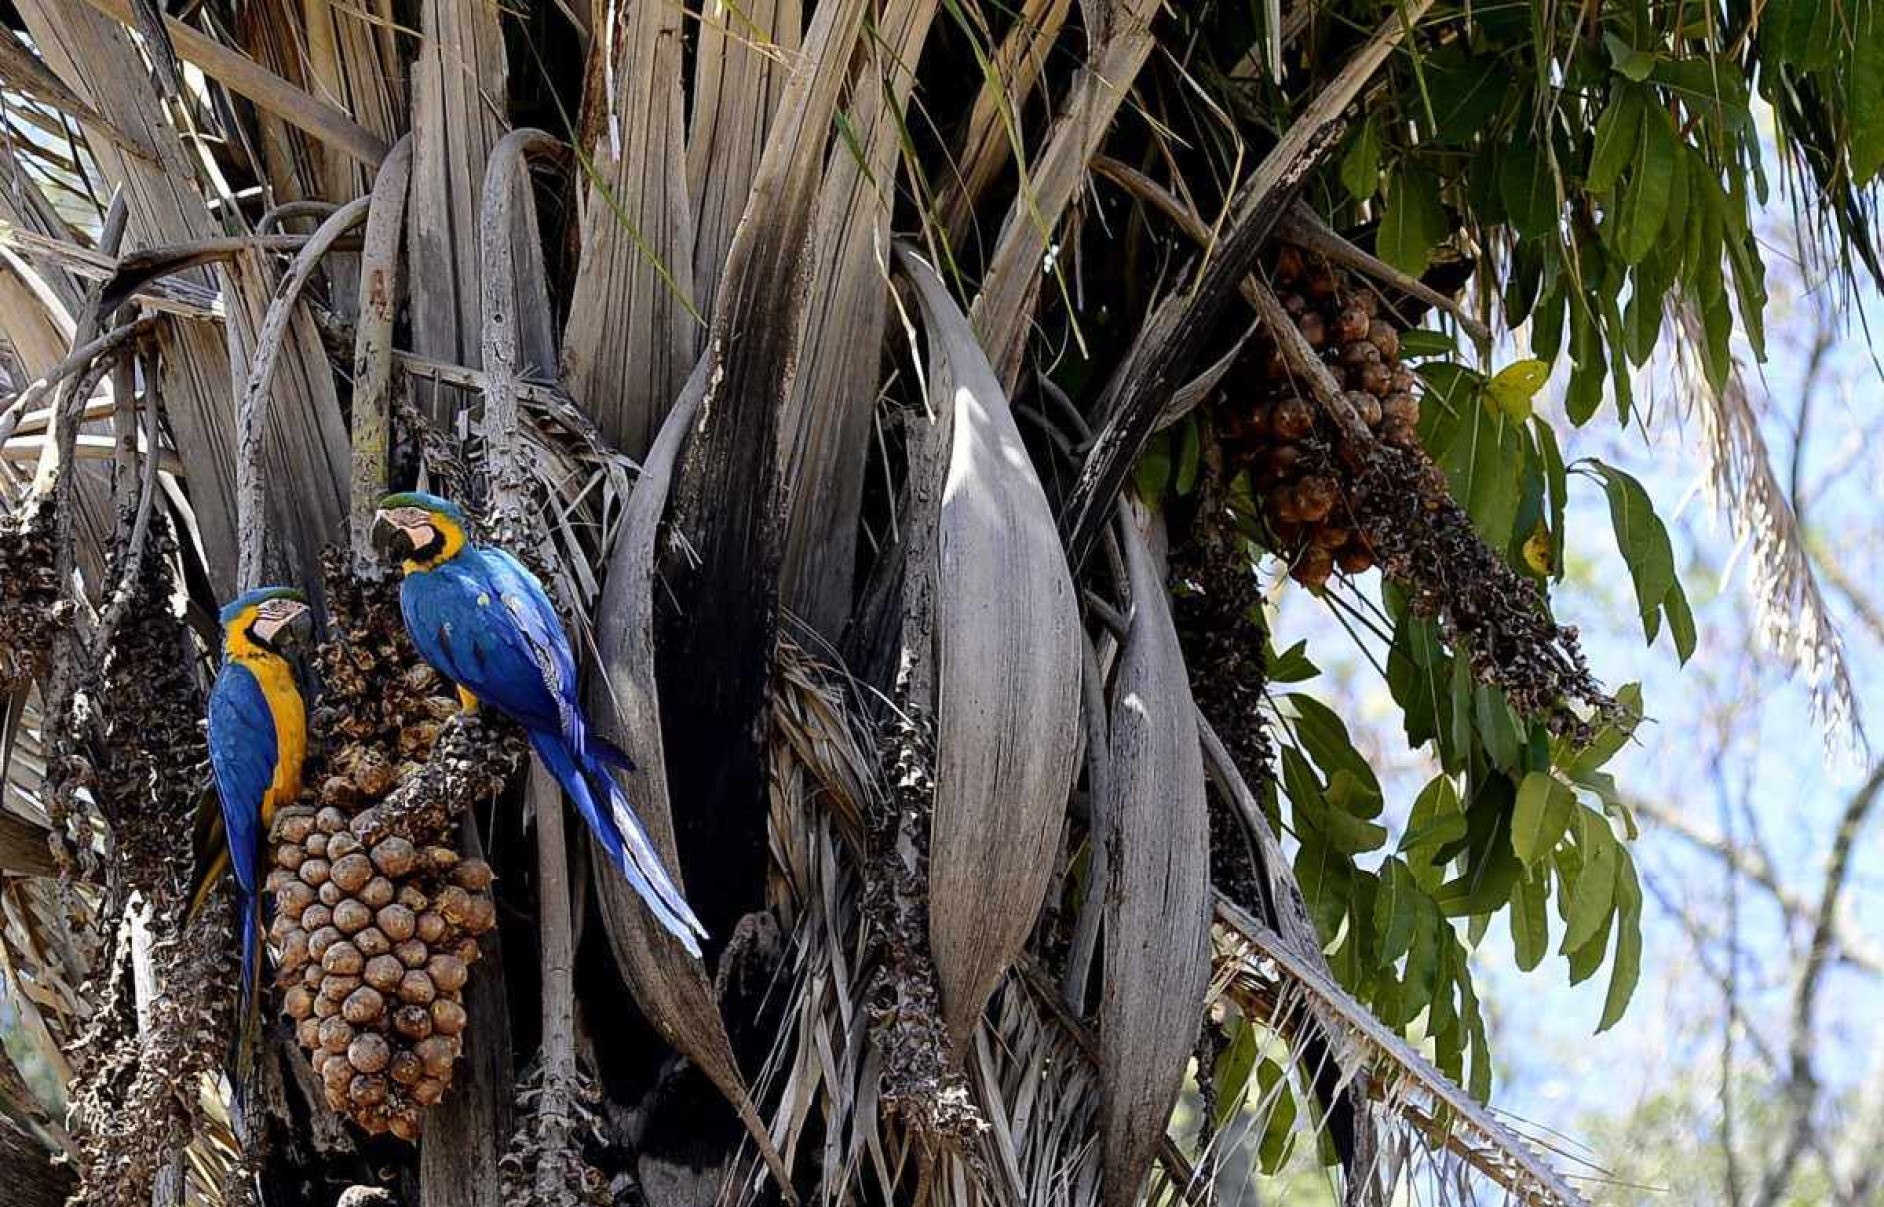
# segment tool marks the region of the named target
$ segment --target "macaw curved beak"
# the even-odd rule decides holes
[[[371,537],[373,548],[390,560],[402,560],[411,556],[413,549],[410,534],[391,519],[390,514],[384,510],[376,511]]]
[[[313,615],[308,605],[296,601],[271,601],[266,610],[255,622],[253,632],[256,639],[271,649],[284,653],[294,650],[312,640],[314,629]]]
[[[314,616],[310,608],[302,606],[284,625],[276,640],[278,645],[285,645],[291,649],[299,648],[311,643],[315,634]]]

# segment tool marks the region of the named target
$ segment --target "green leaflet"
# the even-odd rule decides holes
[[[1614,535],[1632,576],[1646,640],[1652,644],[1659,632],[1661,622],[1665,617],[1679,657],[1684,663],[1694,652],[1696,635],[1688,602],[1677,575],[1672,546],[1665,527],[1655,512],[1648,495],[1636,478],[1594,459],[1590,464],[1603,483],[1608,498]]]
[[[1851,133],[1850,159],[1853,181],[1861,187],[1884,169],[1884,0],[1858,0],[1853,13],[1853,48],[1847,67],[1846,111]]]
[[[1648,78],[1657,61],[1652,54],[1632,47],[1614,33],[1605,33],[1604,44],[1610,56],[1613,68],[1617,73],[1634,82],[1638,83]]]
[[[1525,776],[1518,789],[1512,824],[1511,839],[1514,852],[1527,867],[1534,865],[1551,852],[1567,830],[1576,807],[1575,793],[1570,787],[1547,772],[1534,770]]]
[[[1267,666],[1268,679],[1273,683],[1292,683],[1301,682],[1314,678],[1320,673],[1318,668],[1306,655],[1306,639],[1298,641],[1280,654],[1270,654]]]
[[[1554,568],[1552,577],[1560,581],[1563,576],[1564,554],[1564,524],[1567,501],[1567,472],[1554,431],[1543,419],[1533,419],[1531,430],[1542,464],[1548,503],[1548,525],[1551,541],[1551,563]]]
[[[1377,251],[1384,261],[1416,277],[1426,270],[1430,250],[1450,234],[1450,225],[1440,198],[1438,182],[1431,173],[1420,168],[1403,166],[1392,177],[1377,237]]]
[[[1371,116],[1357,131],[1340,164],[1339,173],[1341,182],[1355,200],[1364,201],[1372,198],[1379,190],[1381,166],[1381,137],[1377,121]]]
[[[1232,1032],[1230,1044],[1218,1059],[1215,1078],[1216,1110],[1214,1121],[1216,1128],[1222,1129],[1242,1111],[1259,1052],[1259,1042],[1254,1024],[1246,1017],[1239,1014]]]
[[[1423,72],[1431,108],[1431,134],[1436,142],[1454,146],[1464,145],[1482,132],[1487,122],[1499,111],[1508,94],[1510,79],[1507,73],[1488,69],[1485,61],[1455,45],[1442,48],[1424,57]]]
[[[1577,952],[1606,934],[1615,909],[1616,865],[1626,859],[1608,821],[1601,813],[1579,805],[1575,812],[1575,834],[1581,854],[1581,864],[1564,904],[1566,931],[1560,950],[1567,954]],[[1600,965],[1601,951],[1596,956]]]
[[[1538,967],[1548,950],[1549,934],[1547,907],[1549,877],[1547,873],[1522,876],[1513,884],[1508,920],[1516,962],[1521,970],[1528,972]]]
[[[1290,693],[1283,697],[1293,711],[1296,736],[1304,748],[1328,777],[1332,799],[1335,781],[1345,773],[1348,796],[1336,802],[1346,811],[1370,818],[1379,815],[1384,799],[1379,782],[1367,761],[1354,746],[1347,727],[1331,709],[1312,697],[1302,693]]]
[[[1498,180],[1499,192],[1509,224],[1523,237],[1538,237],[1556,230],[1560,208],[1555,179],[1549,159],[1536,143],[1526,140],[1507,148],[1500,165]]]
[[[1415,328],[1400,334],[1400,350],[1403,358],[1417,358],[1453,355],[1456,350],[1456,343],[1453,337],[1442,332],[1424,328]]]
[[[1676,177],[1679,144],[1670,118],[1663,109],[1648,109],[1639,124],[1629,183],[1622,193],[1614,231],[1615,249],[1628,264],[1638,263],[1656,243],[1666,220]]]
[[[1639,981],[1642,950],[1641,918],[1642,896],[1637,875],[1631,860],[1623,858],[1617,862],[1615,888],[1617,939],[1610,982],[1606,995],[1601,1019],[1596,1029],[1599,1034],[1614,1025],[1623,1015]]]
[[[1607,193],[1615,186],[1629,162],[1637,144],[1645,106],[1642,91],[1631,86],[1617,90],[1597,122],[1586,179],[1586,189],[1595,194]]]
[[[1455,497],[1462,503],[1486,542],[1501,550],[1509,544],[1520,500],[1520,477],[1524,461],[1518,422],[1495,410],[1485,399],[1475,398],[1464,406],[1459,422],[1447,433],[1435,429],[1434,456],[1448,475]]]
[[[1283,784],[1293,806],[1298,826],[1314,831],[1330,850],[1340,855],[1351,855],[1376,849],[1385,843],[1387,835],[1385,828],[1356,815],[1330,799],[1329,791],[1323,788],[1305,757],[1293,747],[1284,746],[1281,750]],[[1344,770],[1336,773],[1330,785],[1351,783],[1352,774]]]
[[[1376,892],[1372,921],[1377,940],[1377,961],[1383,967],[1394,965],[1411,949],[1416,929],[1424,913],[1431,908],[1430,899],[1404,861],[1390,858],[1382,867],[1380,884]]]

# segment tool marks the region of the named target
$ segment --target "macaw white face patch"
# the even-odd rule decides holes
[[[285,598],[268,599],[257,606],[257,617],[253,626],[256,637],[263,642],[273,642],[280,632],[309,610],[305,604],[297,600]]]

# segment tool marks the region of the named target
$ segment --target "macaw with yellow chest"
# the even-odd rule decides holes
[[[217,852],[196,894],[193,913],[225,869],[233,869],[240,922],[243,996],[246,1003],[254,985],[260,936],[259,896],[265,843],[277,809],[298,797],[307,746],[307,709],[286,652],[312,633],[312,616],[304,595],[289,588],[273,587],[247,592],[222,610],[223,661],[209,698],[208,744],[227,847]]]
[[[381,502],[374,525],[374,543],[402,563],[401,607],[408,631],[422,658],[456,685],[467,710],[485,703],[523,727],[535,751],[586,822],[594,838],[665,929],[696,957],[706,933],[664,866],[611,768],[628,768],[628,759],[592,732],[578,700],[577,671],[570,640],[540,581],[504,549],[476,545],[469,539],[467,518],[457,505],[431,494],[408,492],[389,496]]]

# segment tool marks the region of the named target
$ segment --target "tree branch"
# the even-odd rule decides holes
[[[1767,892],[1791,920],[1805,924],[1815,921],[1817,907],[1783,882],[1778,873],[1763,856],[1727,841],[1722,835],[1687,818],[1658,802],[1631,800],[1628,808],[1699,849],[1706,851]],[[1840,914],[1833,922],[1832,938],[1840,961],[1873,975],[1884,975],[1884,951],[1864,933],[1848,915]]]

